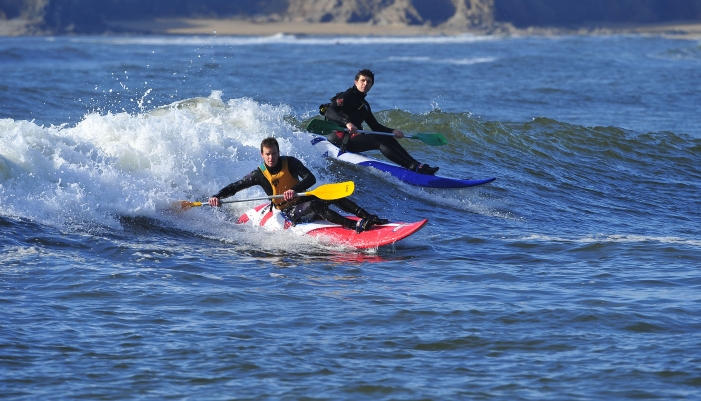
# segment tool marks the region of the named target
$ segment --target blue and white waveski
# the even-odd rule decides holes
[[[480,179],[462,179],[452,178],[435,175],[420,174],[397,165],[390,162],[382,161],[360,154],[348,152],[343,152],[336,146],[330,142],[323,136],[311,134],[311,143],[316,150],[325,157],[330,157],[345,162],[357,165],[369,167],[385,172],[402,181],[411,185],[424,187],[437,188],[463,188],[487,184],[497,179],[495,177]]]

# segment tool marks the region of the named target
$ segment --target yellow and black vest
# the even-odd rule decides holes
[[[280,160],[282,164],[280,171],[276,174],[271,174],[266,165],[262,163],[259,168],[265,177],[270,183],[273,191],[273,195],[280,195],[300,182],[299,180],[293,176],[288,167],[288,160],[286,156],[281,156]],[[279,209],[282,209],[286,207],[291,203],[281,198],[272,199],[273,204]]]

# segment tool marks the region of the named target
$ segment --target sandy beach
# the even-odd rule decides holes
[[[111,21],[107,23],[108,27],[118,32],[136,32],[165,35],[211,35],[234,36],[266,36],[278,34],[307,35],[377,36],[401,36],[434,35],[455,33],[448,30],[430,27],[398,25],[392,26],[384,25],[333,23],[274,22],[259,23],[247,20],[235,19],[180,19],[158,19],[151,21]]]
[[[262,23],[237,19],[199,19],[176,18],[136,21],[111,21],[106,24],[116,33],[132,33],[166,35],[210,35],[233,36],[266,36],[278,34],[307,35],[376,36],[397,36],[454,35],[469,33],[482,34],[544,35],[561,34],[640,34],[659,35],[671,38],[686,39],[701,39],[701,23],[690,23],[686,22],[642,25],[613,24],[602,26],[574,29],[540,28],[517,29],[507,25],[502,25],[490,30],[469,30],[456,27],[443,26],[374,25],[363,23],[353,24],[343,23],[266,22]]]

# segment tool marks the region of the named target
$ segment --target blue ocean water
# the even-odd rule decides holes
[[[276,35],[272,37],[110,37],[0,38],[0,305],[0,394],[7,399],[366,399],[378,400],[455,399],[701,399],[701,200],[701,129],[697,123],[701,92],[701,42],[649,36],[350,38]],[[279,138],[284,153],[300,158],[316,172],[319,184],[354,179],[357,203],[390,220],[430,219],[425,229],[391,247],[359,251],[285,233],[271,233],[235,224],[238,216],[253,204],[233,204],[216,211],[205,207],[172,214],[168,207],[175,200],[202,200],[259,165],[259,142],[270,134]],[[406,140],[402,142],[415,158],[441,167],[440,174],[468,178],[498,177],[488,186],[457,190],[424,189],[405,185],[384,175],[318,158],[302,128],[332,95],[349,87],[359,68],[371,68],[377,81],[368,98],[380,121],[408,132],[441,132],[450,145],[434,148]],[[236,197],[261,196],[261,190],[249,189]]]

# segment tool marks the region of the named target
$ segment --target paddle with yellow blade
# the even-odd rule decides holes
[[[322,185],[313,190],[297,194],[298,197],[303,196],[315,196],[320,199],[325,200],[333,200],[343,198],[351,195],[354,191],[354,181],[347,181],[345,182],[328,184]],[[176,201],[171,204],[171,210],[176,211],[184,211],[194,207],[204,206],[208,206],[207,202]],[[275,195],[263,197],[252,198],[223,201],[219,203],[231,203],[264,200],[268,200],[285,197],[281,194],[279,195]]]
[[[306,129],[309,132],[321,135],[327,135],[334,131],[347,131],[347,129],[339,126],[336,122],[317,119],[313,119],[307,124]],[[418,133],[413,135],[405,135],[404,138],[421,140],[424,143],[433,146],[441,146],[447,144],[447,140],[443,135],[435,133]],[[391,136],[395,135],[391,133],[357,130],[360,133]]]

